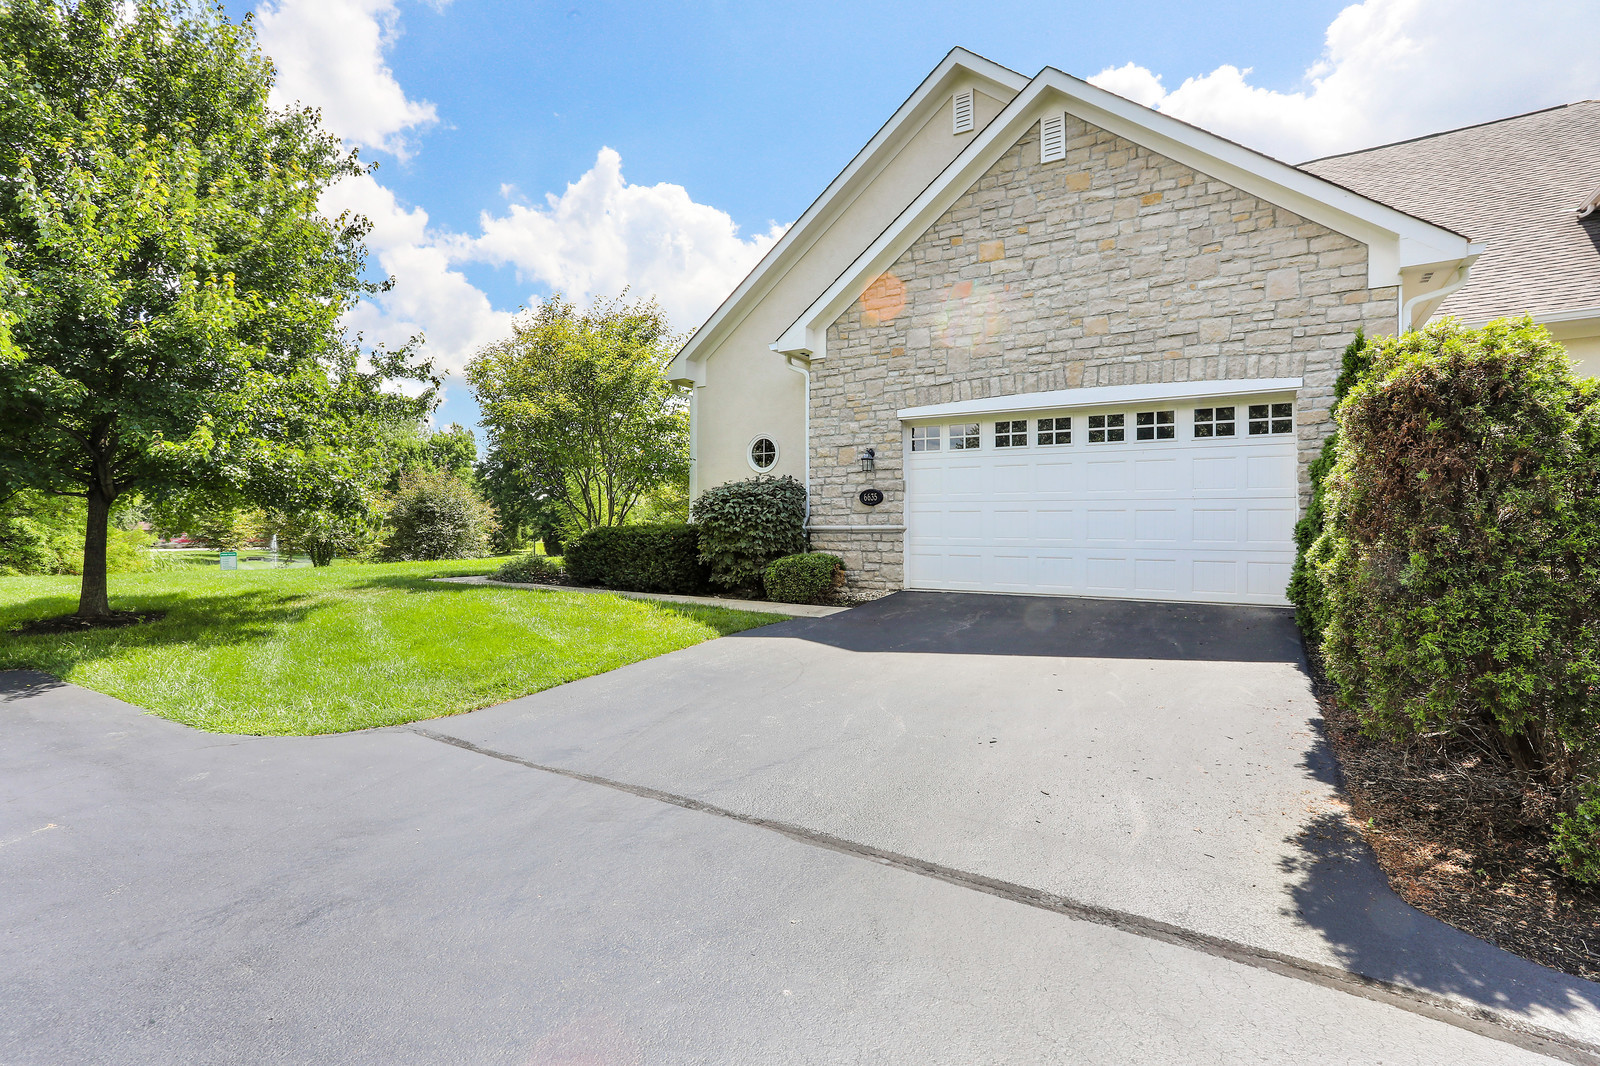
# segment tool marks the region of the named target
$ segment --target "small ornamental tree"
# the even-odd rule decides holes
[[[702,561],[710,568],[711,583],[730,589],[760,590],[764,569],[777,558],[805,552],[806,491],[793,477],[759,476],[706,489],[693,503],[691,513],[699,535],[699,548]]]
[[[379,509],[373,506],[361,511],[343,513],[319,509],[304,508],[285,511],[269,512],[265,521],[266,535],[278,537],[278,551],[294,555],[302,554],[309,557],[314,567],[329,567],[336,558],[360,556],[372,548],[378,538],[380,526]]]
[[[594,527],[623,525],[641,499],[662,484],[688,477],[688,415],[685,395],[665,379],[665,368],[677,346],[665,318],[653,301],[629,304],[620,299],[597,304],[582,313],[557,293],[531,315],[518,319],[511,338],[482,350],[467,366],[466,375],[475,390],[489,435],[490,455],[504,457],[536,496],[561,509],[567,529],[577,534]]]
[[[218,499],[252,505],[357,511],[364,500],[375,415],[428,409],[433,392],[411,401],[382,388],[388,378],[432,378],[404,352],[363,359],[339,327],[346,310],[376,286],[365,281],[364,218],[327,219],[318,202],[329,185],[367,170],[309,111],[268,107],[274,69],[257,47],[251,23],[232,24],[218,7],[196,0],[6,0],[0,4],[0,444],[0,495],[18,486],[87,500],[79,616],[107,616],[106,549],[110,513],[124,494]]]
[[[1594,383],[1575,381],[1563,349],[1529,319],[1496,321],[1477,331],[1447,320],[1375,345],[1372,367],[1339,406],[1336,459],[1326,478],[1326,523],[1310,557],[1325,592],[1328,624],[1321,648],[1331,677],[1369,730],[1396,738],[1437,731],[1479,742],[1528,778],[1561,787],[1593,769],[1600,743],[1600,401]]]

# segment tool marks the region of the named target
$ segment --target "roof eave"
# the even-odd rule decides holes
[[[1474,257],[1467,236],[1409,214],[1293,166],[1047,67],[1029,83],[945,170],[771,346],[776,352],[820,357],[822,332],[859,294],[859,287],[886,269],[904,249],[900,243],[908,232],[913,240],[1034,121],[1043,96],[1053,91],[1066,98],[1063,107],[1070,113],[1366,243],[1369,250],[1369,287],[1400,284],[1400,270],[1414,264],[1453,261]]]

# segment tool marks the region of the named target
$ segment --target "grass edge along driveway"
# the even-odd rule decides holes
[[[544,592],[428,581],[432,577],[489,572],[494,562],[474,560],[228,572],[211,570],[112,575],[112,605],[118,610],[166,611],[164,619],[144,625],[67,635],[22,636],[11,632],[18,624],[75,611],[78,577],[0,577],[0,669],[35,669],[137,705],[167,718],[213,732],[265,735],[310,735],[393,725],[480,708],[784,618],[776,615],[583,593]]]

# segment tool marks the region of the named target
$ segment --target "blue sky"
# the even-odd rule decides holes
[[[1326,2],[1085,4],[1041,3],[552,3],[530,0],[271,0],[258,5],[228,4],[231,15],[257,7],[263,45],[280,65],[280,98],[322,106],[327,125],[381,164],[375,179],[333,198],[374,218],[375,270],[397,277],[396,293],[357,316],[367,336],[393,342],[421,329],[443,368],[457,370],[475,347],[505,332],[511,312],[557,287],[581,297],[613,295],[624,283],[659,296],[681,330],[695,327],[954,44],[1031,75],[1048,64],[1293,161],[1600,94],[1600,60],[1573,26],[1595,25],[1600,0],[1551,0],[1515,5],[1488,0],[1369,0],[1357,6]],[[453,377],[438,420],[477,422],[469,391]]]

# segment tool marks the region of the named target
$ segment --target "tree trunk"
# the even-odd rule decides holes
[[[82,579],[78,618],[104,618],[110,614],[107,581],[107,539],[111,501],[102,492],[99,485],[91,483],[87,497],[87,525],[83,555]]]

